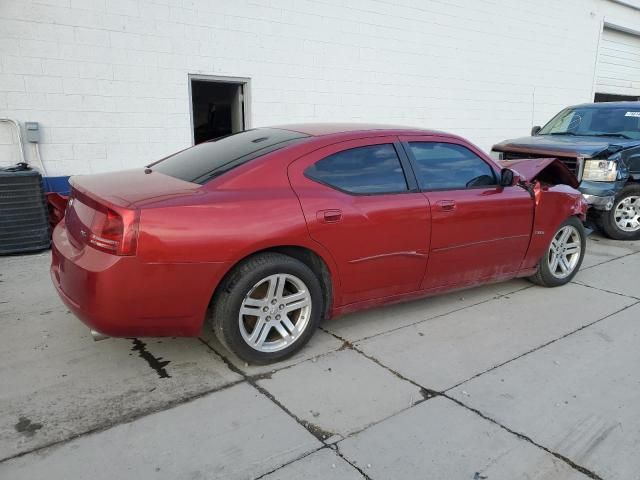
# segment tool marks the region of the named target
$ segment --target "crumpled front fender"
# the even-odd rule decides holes
[[[584,223],[589,205],[580,192],[574,188],[568,185],[562,184],[547,186],[536,180],[531,188],[535,200],[536,210],[540,203],[542,196],[549,193],[556,194],[560,194],[560,196],[556,196],[557,201],[562,203],[570,216],[578,216]]]
[[[544,253],[561,224],[568,218],[576,215],[583,223],[586,219],[588,205],[581,193],[573,187],[564,184],[548,185],[536,180],[533,185],[529,184],[528,187],[532,194],[535,204],[535,213],[531,241],[526,255],[522,265],[523,270],[535,268],[539,260]]]

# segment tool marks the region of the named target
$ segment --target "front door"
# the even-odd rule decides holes
[[[338,265],[342,295],[339,306],[419,290],[426,267],[429,237],[429,215],[428,200],[415,188],[415,179],[405,174],[408,165],[406,156],[396,137],[376,137],[343,142],[319,149],[293,162],[289,169],[291,183],[300,200],[311,237],[328,249]]]
[[[428,289],[468,285],[484,281],[506,277],[518,271],[528,247],[532,228],[534,204],[529,192],[518,186],[503,187],[499,185],[499,171],[481,152],[470,146],[451,138],[444,143],[433,137],[406,137],[406,149],[413,162],[418,183],[429,201],[431,210],[432,230],[429,264],[421,288]]]

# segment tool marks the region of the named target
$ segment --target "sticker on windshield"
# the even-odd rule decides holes
[[[640,111],[634,111],[630,112],[626,112],[625,116],[628,117],[640,117]]]

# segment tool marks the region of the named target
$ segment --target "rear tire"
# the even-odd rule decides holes
[[[575,217],[570,217],[563,223],[553,235],[551,243],[540,260],[536,274],[529,278],[532,282],[545,287],[555,287],[563,285],[571,281],[578,272],[584,257],[586,246],[586,237],[584,227],[581,221]]]
[[[210,319],[215,335],[224,346],[246,362],[256,364],[266,364],[285,359],[300,350],[309,340],[321,321],[324,303],[320,281],[308,266],[296,259],[280,253],[269,252],[253,256],[236,266],[224,279],[216,292],[210,312]]]
[[[605,234],[610,238],[618,240],[635,240],[640,239],[640,184],[627,184],[615,198],[614,205],[611,210],[599,212],[598,225]]]

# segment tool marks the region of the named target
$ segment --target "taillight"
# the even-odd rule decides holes
[[[138,221],[138,211],[127,211],[120,213],[108,208],[103,208],[95,212],[88,239],[88,243],[95,248],[108,253],[112,253],[118,255],[134,255],[137,247]]]

